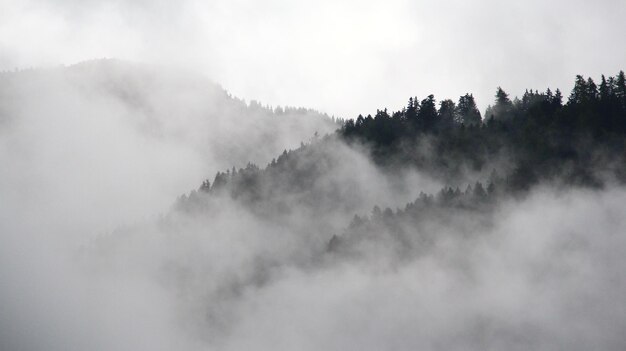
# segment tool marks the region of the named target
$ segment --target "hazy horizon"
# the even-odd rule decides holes
[[[626,347],[626,97],[625,1],[468,1],[352,0],[340,1],[164,0],[0,0],[0,351],[284,350],[375,351],[592,350],[623,351]],[[488,120],[479,118],[491,103]]]
[[[532,1],[509,3],[491,0],[470,3],[458,0],[432,2],[400,0],[386,1],[299,1],[274,0],[265,2],[216,0],[210,2],[187,0],[173,4],[163,1],[112,1],[108,2],[59,0],[2,0],[0,4],[0,71],[72,63],[97,58],[113,58],[182,67],[205,75],[239,97],[272,105],[305,106],[345,118],[374,113],[379,108],[398,109],[411,96],[422,98],[432,93],[439,100],[473,92],[482,113],[493,102],[496,87],[501,86],[513,96],[520,96],[525,89],[569,88],[576,73],[596,77],[618,72],[626,61],[626,47],[620,44],[626,28],[626,4],[622,1]]]

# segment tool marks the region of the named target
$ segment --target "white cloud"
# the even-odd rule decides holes
[[[98,57],[117,57],[149,62],[176,64],[206,73],[237,95],[274,104],[305,105],[348,117],[361,113],[372,113],[380,107],[400,108],[409,95],[425,96],[432,92],[440,99],[474,91],[482,107],[491,102],[494,88],[500,84],[515,95],[527,88],[543,89],[548,86],[569,90],[574,75],[580,73],[594,76],[617,73],[626,59],[626,49],[619,43],[625,28],[626,3],[619,1],[584,2],[576,1],[505,3],[488,0],[479,2],[447,1],[440,2],[380,1],[220,1],[205,2],[193,0],[178,2],[115,1],[103,3],[94,1],[21,1],[3,0],[0,30],[0,69],[75,62]]]

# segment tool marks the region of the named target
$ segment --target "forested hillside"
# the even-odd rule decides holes
[[[8,73],[0,77],[2,121],[0,157],[13,166],[2,172],[3,205],[22,209],[19,226],[8,211],[0,227],[12,240],[0,256],[9,280],[16,266],[28,273],[29,280],[13,279],[6,297],[35,295],[32,299],[10,301],[33,316],[18,324],[21,328],[48,316],[47,306],[59,306],[61,316],[93,324],[97,336],[69,341],[88,349],[93,339],[108,345],[111,335],[128,337],[138,349],[166,349],[267,350],[276,348],[285,350],[412,349],[427,344],[426,349],[474,350],[495,349],[596,349],[621,350],[625,325],[621,304],[626,293],[624,274],[626,179],[626,106],[624,72],[596,83],[579,76],[568,98],[560,90],[528,91],[520,98],[510,98],[500,87],[486,113],[481,114],[471,93],[461,96],[459,101],[411,98],[396,113],[385,109],[344,122],[306,109],[273,109],[235,99],[216,86],[184,76],[98,62],[58,70]],[[52,260],[45,253],[61,244],[49,230],[73,234],[71,256]],[[35,289],[57,275],[63,289]],[[71,322],[62,335],[74,335],[82,326]],[[175,200],[176,194],[198,181],[197,187]],[[173,203],[172,207],[153,217],[145,216]],[[149,338],[135,338],[139,324]],[[29,252],[34,261],[21,262],[22,252]],[[203,176],[220,167],[224,170],[202,181]],[[48,239],[31,246],[39,232]],[[46,177],[51,170],[63,176]]]
[[[295,319],[300,326],[321,321],[316,327],[324,335],[336,335],[336,321],[368,330],[391,345],[398,340],[411,340],[412,345],[446,345],[442,349],[481,350],[487,345],[505,345],[508,350],[549,349],[554,345],[572,345],[574,350],[593,345],[621,345],[623,320],[613,301],[626,294],[621,278],[624,265],[623,204],[626,197],[626,97],[623,71],[615,77],[603,78],[599,87],[590,79],[577,77],[570,96],[564,99],[560,90],[528,91],[520,98],[511,98],[500,87],[485,116],[481,115],[471,94],[461,96],[459,101],[410,98],[407,106],[393,113],[385,109],[346,121],[333,133],[316,135],[295,149],[284,151],[267,164],[227,169],[202,182],[197,189],[180,197],[169,213],[151,227],[127,228],[100,238],[94,247],[124,267],[137,259],[127,247],[142,251],[142,242],[157,242],[169,251],[130,266],[146,267],[176,296],[185,296],[181,303],[185,318],[199,321],[193,335],[237,348],[251,329],[272,333],[272,328],[261,327],[271,315],[287,330]],[[574,318],[582,333],[571,334],[570,320]],[[336,338],[354,347],[354,337],[343,335]],[[265,333],[251,338],[268,346]],[[308,335],[306,329],[287,332],[296,335]],[[301,308],[279,309],[284,303]],[[607,320],[616,328],[606,327]]]
[[[201,0],[159,1],[0,0],[0,351],[626,351],[626,339],[626,33],[626,0],[432,1],[390,0]]]
[[[446,218],[457,212],[488,213],[502,198],[523,196],[536,186],[549,185],[564,189],[571,187],[598,188],[613,184],[623,184],[626,180],[626,79],[622,70],[616,77],[602,78],[599,86],[590,78],[577,77],[569,98],[564,99],[559,89],[542,92],[527,90],[522,97],[513,99],[501,88],[497,88],[494,101],[482,118],[472,94],[462,95],[457,103],[447,99],[437,103],[433,95],[421,100],[411,97],[406,107],[391,113],[386,109],[378,110],[375,115],[361,116],[348,120],[334,133],[317,138],[295,150],[285,151],[264,168],[249,163],[247,167],[218,172],[212,180],[206,179],[196,192],[180,197],[177,207],[189,210],[200,207],[212,196],[227,194],[245,206],[260,211],[290,212],[286,198],[315,212],[335,212],[337,208],[356,211],[361,203],[359,192],[368,192],[367,184],[351,187],[350,180],[355,174],[346,173],[348,179],[328,179],[328,174],[345,164],[346,158],[338,150],[349,148],[365,152],[385,179],[394,178],[400,173],[414,170],[440,182],[444,187],[435,194],[426,194],[422,188],[417,199],[407,202],[397,202],[384,211],[376,204],[369,219],[356,216],[347,232],[362,232],[363,226],[406,227],[407,221],[418,227],[417,219]],[[338,242],[335,236],[329,247],[336,248]],[[372,188],[378,188],[380,184],[370,184]],[[429,216],[430,211],[438,214]]]
[[[406,108],[390,114],[386,110],[378,111],[375,116],[359,117],[346,123],[341,130],[340,135],[349,141],[359,141],[371,147],[373,157],[379,165],[412,166],[452,181],[465,170],[478,171],[496,169],[507,178],[506,183],[510,190],[527,189],[538,181],[558,179],[569,184],[600,186],[610,174],[624,181],[626,175],[624,171],[624,136],[626,132],[626,84],[623,70],[616,77],[604,78],[598,87],[591,78],[576,77],[575,85],[566,103],[558,89],[553,93],[549,88],[544,92],[526,90],[521,99],[516,98],[512,101],[503,89],[498,88],[493,106],[489,106],[482,119],[471,94],[462,96],[456,105],[452,100],[441,100],[438,109],[432,95],[421,101],[411,97]]]

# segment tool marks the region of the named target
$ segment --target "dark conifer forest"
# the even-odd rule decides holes
[[[402,250],[422,249],[418,243],[430,236],[424,226],[444,225],[464,216],[487,219],[502,201],[511,198],[523,198],[536,187],[547,186],[563,189],[576,188],[598,189],[626,182],[626,80],[622,70],[614,77],[602,77],[599,85],[591,79],[578,75],[567,99],[560,90],[526,90],[521,98],[511,98],[501,87],[497,87],[493,103],[487,107],[485,115],[481,115],[472,94],[461,95],[457,103],[448,99],[437,102],[432,94],[420,101],[417,97],[410,97],[406,107],[391,113],[385,108],[368,115],[346,120],[336,132],[322,136],[316,135],[307,143],[294,150],[286,150],[263,168],[249,162],[246,167],[218,172],[213,179],[204,180],[199,189],[179,198],[175,208],[186,211],[205,211],[214,197],[228,196],[242,205],[260,213],[277,213],[279,217],[291,213],[284,199],[289,198],[315,213],[328,213],[340,207],[349,208],[353,194],[338,182],[330,187],[318,185],[318,180],[343,161],[333,154],[340,144],[364,150],[382,174],[391,175],[412,169],[442,181],[446,186],[434,193],[421,191],[417,198],[407,203],[396,203],[386,208],[375,205],[370,213],[355,213],[341,233],[324,233],[325,223],[315,223],[317,230],[329,238],[326,248],[329,252],[350,251],[350,243],[361,237],[380,235],[391,235]]]

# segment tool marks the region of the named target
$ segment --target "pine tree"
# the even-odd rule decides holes
[[[587,84],[583,76],[577,75],[575,80],[575,84],[569,97],[568,102],[569,105],[577,104],[581,104],[586,101],[587,91],[588,91]]]
[[[555,92],[554,99],[553,97],[552,103],[557,106],[560,107],[562,106],[563,102],[563,97],[561,92],[560,89],[557,88]]]
[[[599,87],[599,96],[601,101],[607,101],[610,99],[611,95],[611,90],[609,85],[604,75],[602,75],[601,78],[601,83]]]
[[[437,120],[437,113],[435,100],[433,95],[429,95],[426,99],[422,100],[420,106],[417,118],[418,118],[418,124],[422,130],[429,131],[433,129]]]
[[[587,102],[592,102],[597,101],[598,95],[598,91],[597,86],[591,77],[589,77],[587,81],[586,88],[587,86],[585,98]]]
[[[411,123],[416,123],[417,117],[417,102],[411,97],[410,96],[409,101],[406,110],[406,118],[407,120],[413,122]]]
[[[456,119],[458,123],[463,124],[467,126],[472,125],[476,125],[481,123],[481,116],[479,111],[476,105],[474,98],[472,94],[467,94],[460,97],[457,105],[456,114]]]
[[[619,73],[615,80],[615,94],[617,98],[617,99],[620,103],[622,108],[626,110],[626,77],[624,72],[623,70],[619,72]],[[626,111],[622,111],[625,112],[626,114]]]
[[[493,109],[493,113],[496,119],[505,120],[510,118],[513,107],[513,104],[509,98],[508,94],[500,87],[498,87],[496,93],[495,97],[496,97],[495,103]]]
[[[454,117],[456,105],[452,100],[447,99],[440,102],[440,107],[438,113],[438,123],[440,128],[446,130],[444,129],[449,129],[453,127],[455,122],[455,115]]]

